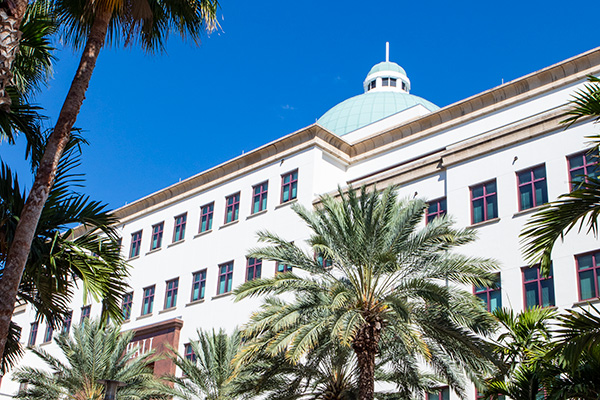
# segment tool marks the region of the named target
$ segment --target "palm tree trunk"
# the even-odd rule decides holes
[[[54,181],[57,166],[69,138],[82,104],[100,51],[104,44],[112,12],[108,10],[97,10],[77,71],[65,100],[54,129],[47,142],[44,154],[37,171],[36,176],[16,229],[14,238],[7,257],[2,277],[0,281],[0,359],[2,358],[18,289],[27,260],[31,245],[42,210]]]
[[[374,400],[375,366],[375,359],[378,349],[378,345],[381,334],[381,324],[378,322],[364,325],[357,333],[353,341],[352,346],[357,357],[357,363],[359,370],[359,376],[358,383],[359,393],[358,400]]]
[[[0,109],[7,112],[10,111],[11,100],[9,95],[6,92],[6,88],[10,83],[12,76],[11,69],[17,53],[21,35],[19,28],[27,7],[27,0],[3,0],[0,6]]]

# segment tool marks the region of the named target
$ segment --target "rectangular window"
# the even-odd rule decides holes
[[[598,163],[598,151],[595,150],[590,152],[582,152],[568,157],[569,174],[571,185],[571,190],[576,189],[579,184],[584,181],[586,176],[598,179],[600,174],[600,166]]]
[[[166,282],[166,289],[164,309],[168,309],[176,307],[177,300],[178,286],[179,278],[175,278]]]
[[[141,240],[142,236],[142,231],[139,231],[132,234],[131,246],[130,251],[129,258],[137,257],[140,253]]]
[[[162,244],[163,233],[164,227],[164,222],[160,223],[152,226],[151,251],[160,248]]]
[[[38,322],[35,322],[31,323],[30,333],[28,342],[28,346],[34,346],[36,342],[37,333],[38,329]]]
[[[329,269],[331,268],[333,264],[332,259],[328,258],[325,258],[323,254],[319,252],[316,252],[314,256],[317,263],[325,269]]]
[[[492,397],[490,396],[486,397],[476,389],[476,400],[492,400]],[[506,399],[505,395],[499,394],[498,393],[497,400],[504,400]]]
[[[259,279],[261,277],[262,261],[261,259],[252,258],[248,258],[247,261],[247,266],[246,281],[250,281],[255,279]]]
[[[493,219],[498,217],[496,184],[496,180],[488,182],[471,187],[472,215],[472,223],[474,224],[488,220]]]
[[[260,184],[253,187],[252,213],[253,214],[267,209],[267,200],[268,182],[264,182]]]
[[[219,265],[219,269],[218,288],[217,294],[222,294],[230,292],[232,289],[233,264],[233,261],[227,263]]]
[[[536,207],[548,202],[547,184],[545,166],[543,165],[523,171],[517,173],[519,197],[519,210],[525,210]]]
[[[202,299],[205,297],[206,275],[207,271],[206,269],[193,273],[193,281],[192,288],[191,301],[194,301]]]
[[[390,78],[390,86],[395,87],[397,86],[397,79],[395,78]]]
[[[450,392],[448,387],[444,387],[439,389],[439,392],[431,393],[428,392],[426,396],[426,400],[449,400],[450,398]]]
[[[81,313],[80,324],[82,324],[88,319],[89,319],[91,312],[91,305],[89,305],[81,308]]]
[[[229,223],[238,220],[239,216],[239,210],[240,192],[237,193],[230,196],[226,197],[226,204],[225,223]]]
[[[43,344],[44,343],[48,343],[52,341],[53,332],[53,328],[51,324],[49,323],[47,323],[46,330],[44,336]]]
[[[280,263],[278,263],[276,272],[277,274],[280,273],[292,272],[292,267],[286,264]]]
[[[65,317],[64,322],[63,320],[62,331],[60,331],[64,334],[68,334],[70,332],[70,328],[72,323],[72,319],[73,311],[69,311]]]
[[[153,306],[155,290],[155,285],[151,286],[143,289],[143,295],[142,310],[141,315],[147,315],[151,314],[153,310]]]
[[[133,301],[133,292],[129,292],[131,293],[126,293],[123,298],[122,305],[122,311],[123,319],[125,320],[129,320],[131,316],[132,307]]]
[[[194,362],[196,361],[196,356],[193,350],[191,343],[187,343],[185,344],[184,345],[184,358],[188,360]]]
[[[482,286],[474,286],[474,294],[485,304],[488,311],[491,312],[502,307],[501,296],[501,288],[500,273],[498,273],[496,277],[495,283],[490,287]]]
[[[296,170],[282,175],[282,185],[281,200],[281,204],[297,198],[298,169]]]
[[[429,201],[426,216],[426,222],[429,223],[435,218],[439,216],[445,215],[447,212],[447,202],[445,197],[440,199]]]
[[[576,256],[576,260],[578,276],[579,296],[579,300],[587,300],[596,298],[600,296],[600,251]]]
[[[389,86],[389,78],[382,78],[382,86]]]
[[[199,232],[203,232],[210,231],[212,228],[213,214],[214,206],[214,202],[201,207],[201,220]]]
[[[524,307],[527,309],[536,306],[546,307],[555,305],[554,286],[553,282],[552,269],[548,278],[543,278],[540,274],[539,267],[535,266],[536,267],[526,267],[522,268],[524,291]]]
[[[183,240],[185,236],[185,229],[186,225],[187,213],[183,214],[175,217],[173,240],[174,243]]]

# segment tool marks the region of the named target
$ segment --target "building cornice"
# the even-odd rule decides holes
[[[297,153],[313,147],[319,148],[335,157],[346,165],[354,163],[395,148],[468,122],[512,105],[568,85],[584,80],[587,75],[600,73],[600,47],[584,53],[445,107],[437,111],[350,144],[340,137],[315,124],[290,134],[256,149],[129,204],[114,211],[114,215],[124,223],[156,210],[178,202],[230,180],[249,173]],[[423,159],[400,168],[411,168],[420,163],[430,164]],[[517,124],[511,124],[507,131],[515,130]],[[451,162],[452,157],[448,152],[446,162]],[[552,122],[556,128],[556,117],[552,117]],[[438,164],[439,156],[434,164]]]

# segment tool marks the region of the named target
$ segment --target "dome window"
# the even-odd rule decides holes
[[[397,79],[395,78],[390,78],[390,86],[395,87],[397,86]]]
[[[402,89],[405,90],[406,90],[406,84],[403,80],[402,82]]]
[[[374,89],[376,86],[376,80],[371,81],[368,85],[368,90]]]
[[[383,78],[382,81],[382,86],[389,86],[389,78]]]

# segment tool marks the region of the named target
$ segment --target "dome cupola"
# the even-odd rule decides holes
[[[386,60],[377,64],[372,67],[363,83],[363,87],[365,92],[385,91],[390,92],[397,92],[410,93],[410,81],[404,69],[397,64],[389,61],[389,43],[386,43]]]

